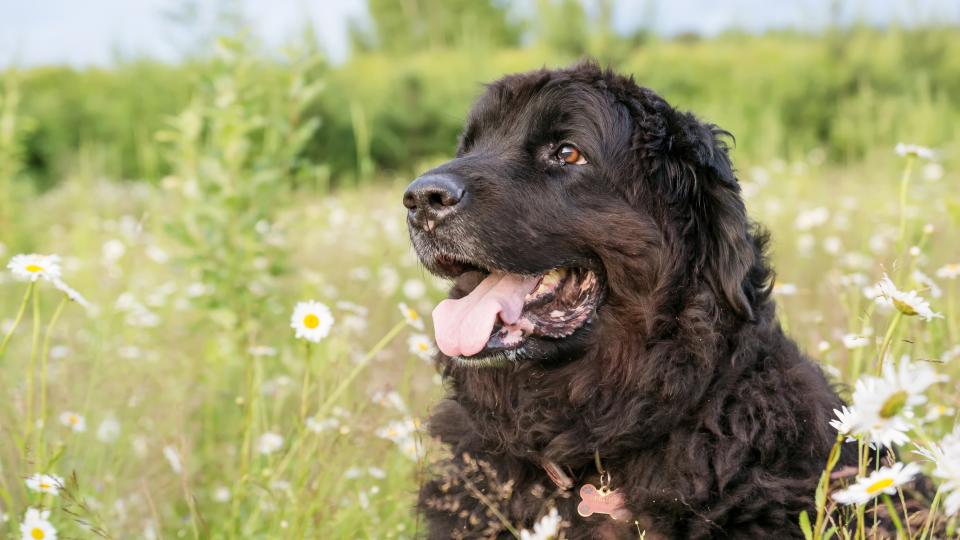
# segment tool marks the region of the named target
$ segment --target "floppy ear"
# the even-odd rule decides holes
[[[753,318],[749,274],[759,255],[750,233],[750,226],[724,138],[731,135],[715,125],[701,122],[693,114],[677,112],[652,91],[640,88],[638,97],[640,101],[632,112],[636,123],[633,142],[649,175],[661,185],[659,190],[682,218],[682,237],[694,247],[695,271],[734,312],[747,319]]]

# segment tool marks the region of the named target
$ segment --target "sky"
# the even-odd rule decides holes
[[[77,67],[110,65],[117,57],[146,56],[174,62],[182,54],[192,35],[163,14],[185,3],[181,0],[0,0],[0,67],[69,64]],[[617,2],[615,19],[618,30],[626,32],[646,24],[665,36],[689,31],[711,36],[731,27],[756,32],[774,28],[817,29],[830,20],[831,6],[839,5],[843,21],[861,21],[881,26],[895,21],[906,25],[934,21],[960,25],[960,0],[654,0],[652,12],[648,5],[649,0],[622,0]],[[268,45],[279,45],[299,30],[308,18],[317,28],[324,49],[334,61],[341,61],[349,55],[347,23],[350,19],[362,20],[366,15],[366,0],[234,0],[252,24],[256,34]],[[193,0],[208,21],[213,11],[214,0]],[[535,0],[521,0],[515,11],[530,9]],[[654,22],[644,21],[652,13]]]

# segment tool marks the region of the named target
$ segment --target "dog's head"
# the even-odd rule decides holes
[[[434,310],[436,338],[442,352],[462,364],[483,365],[515,361],[546,361],[575,358],[595,341],[597,326],[640,324],[637,306],[673,287],[674,299],[663,301],[680,310],[688,291],[709,293],[720,310],[740,318],[751,318],[753,300],[748,275],[758,256],[720,129],[670,107],[661,97],[625,78],[586,62],[564,70],[543,70],[508,76],[490,85],[471,110],[455,159],[423,174],[410,185],[403,196],[411,239],[421,261],[433,273],[456,280],[451,296]]]

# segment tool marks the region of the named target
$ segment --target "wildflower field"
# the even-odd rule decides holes
[[[420,421],[444,389],[430,359],[434,351],[429,314],[449,286],[422,270],[408,242],[400,193],[416,172],[454,152],[456,131],[445,150],[415,152],[398,167],[376,152],[374,129],[390,122],[361,107],[350,108],[349,141],[335,140],[315,101],[383,58],[369,56],[331,73],[307,50],[270,66],[235,39],[223,39],[207,60],[197,63],[185,94],[135,146],[136,178],[125,177],[115,165],[119,147],[77,144],[54,165],[39,170],[31,144],[47,129],[28,88],[43,74],[0,71],[0,421],[0,538],[411,538],[424,531],[414,507],[418,486],[441,447],[425,437]],[[956,139],[957,97],[929,82],[938,77],[960,84],[922,61],[915,69],[931,71],[898,89],[859,87],[831,141],[811,136],[793,145],[771,143],[762,127],[778,123],[773,110],[721,89],[734,112],[731,125],[710,113],[727,110],[719,97],[689,98],[689,107],[735,133],[739,144],[733,156],[751,216],[772,230],[776,296],[782,325],[838,385],[851,408],[837,412],[838,441],[856,437],[865,456],[881,445],[896,448],[898,460],[878,470],[836,471],[826,462],[817,512],[798,521],[811,538],[871,536],[872,516],[878,505],[894,512],[903,538],[956,537],[960,507],[960,234],[960,144]],[[640,83],[651,60],[687,55],[716,72],[726,66],[720,47],[666,43],[631,53]],[[470,85],[510,69],[537,68],[549,53],[503,53],[500,64],[484,64]],[[898,491],[921,473],[931,479],[935,495],[925,508],[905,511]],[[324,154],[347,143],[354,168],[339,176]],[[450,126],[459,122],[470,100],[437,114]],[[430,129],[398,121],[391,132],[401,141],[406,130]],[[445,75],[435,59],[433,78],[452,81],[463,74]],[[759,62],[758,69],[783,70],[775,57]],[[137,126],[137,114],[128,110],[119,122]],[[548,537],[547,524],[525,537]],[[800,59],[805,53],[773,40]]]

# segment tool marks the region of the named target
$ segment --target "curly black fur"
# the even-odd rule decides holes
[[[428,519],[430,538],[510,536],[506,523],[528,528],[553,504],[565,520],[567,538],[636,538],[642,529],[648,538],[799,538],[798,512],[812,509],[814,488],[836,434],[827,423],[841,403],[819,368],[781,331],[770,294],[773,275],[765,256],[768,234],[749,222],[724,140],[727,132],[671,107],[652,91],[588,62],[561,70],[542,70],[509,76],[490,85],[471,112],[456,159],[435,170],[465,178],[472,199],[457,220],[430,233],[410,228],[414,243],[428,268],[434,250],[450,249],[487,267],[530,274],[561,265],[589,267],[602,275],[606,293],[590,327],[574,336],[576,346],[544,339],[515,362],[497,368],[477,369],[439,357],[450,392],[431,414],[429,431],[449,446],[452,456],[422,489],[419,505]],[[597,484],[596,449],[637,522],[621,523],[602,515],[578,516],[576,489],[585,482]],[[589,158],[589,166],[556,166],[543,158],[563,141],[574,141]],[[576,483],[571,493],[559,490],[542,469],[545,459],[560,465]]]

